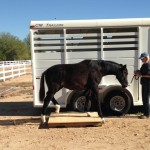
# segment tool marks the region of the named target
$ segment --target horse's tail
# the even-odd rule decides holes
[[[39,97],[40,101],[43,102],[45,95],[45,91],[44,80],[45,72],[43,72],[41,77],[40,84]]]

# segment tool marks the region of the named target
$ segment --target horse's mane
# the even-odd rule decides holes
[[[118,63],[113,61],[103,60],[98,60],[97,62],[99,66],[101,66],[102,69],[104,74],[109,74],[116,73],[119,67],[120,69],[121,65],[121,64]]]
[[[113,61],[103,60],[98,60],[98,63],[104,63],[109,65],[110,64],[115,66],[119,66],[122,65],[118,63]]]

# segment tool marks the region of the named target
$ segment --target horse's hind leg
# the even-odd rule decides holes
[[[53,96],[52,101],[55,106],[55,113],[59,114],[60,110],[60,105],[59,104]]]
[[[60,105],[58,103],[55,99],[54,97],[55,93],[61,89],[61,86],[58,84],[52,83],[54,84],[47,84],[48,86],[48,91],[46,97],[45,97],[43,106],[42,111],[42,116],[41,114],[42,118],[42,122],[45,123],[46,121],[46,116],[45,116],[47,108],[50,102],[51,99],[53,103],[56,107],[57,114],[60,108]]]
[[[44,100],[44,104],[43,105],[41,117],[42,121],[42,123],[45,123],[46,121],[46,111],[51,99],[54,97],[54,93],[53,95],[50,91],[48,91],[46,96]]]

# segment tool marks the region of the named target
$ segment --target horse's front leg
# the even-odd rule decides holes
[[[86,99],[84,109],[86,113],[87,111],[87,116],[91,117],[91,113],[89,111],[89,106],[88,108],[91,96],[91,90],[89,89],[87,90],[82,94],[84,95]]]
[[[101,102],[100,102],[99,96],[97,97],[97,103],[98,103],[98,115],[101,117],[102,120],[102,123],[105,123],[105,120],[102,113],[102,110],[101,110]],[[99,95],[99,94],[98,94]]]
[[[59,114],[60,110],[60,105],[59,104],[53,96],[52,101],[55,106],[55,113]]]
[[[95,100],[97,104],[98,115],[101,117],[102,121],[102,123],[105,123],[105,120],[102,113],[101,107],[101,103],[99,97],[98,84],[96,83],[94,83],[91,90],[92,90],[93,95],[94,93]]]

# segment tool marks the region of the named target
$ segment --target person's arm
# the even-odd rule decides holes
[[[150,78],[150,75],[141,75],[141,77]]]

